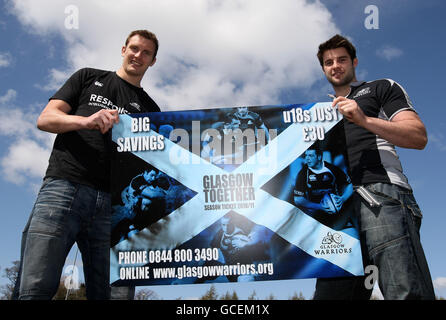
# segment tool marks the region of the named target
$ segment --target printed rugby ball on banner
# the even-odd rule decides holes
[[[335,194],[331,193],[326,193],[322,199],[321,201],[321,205],[324,207],[329,208],[329,213],[331,214],[335,214],[339,213],[340,207],[339,209],[336,205],[336,200],[335,200],[337,196]]]

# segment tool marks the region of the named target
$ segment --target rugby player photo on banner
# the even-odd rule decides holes
[[[203,316],[215,319],[229,315],[270,315],[307,305],[314,311],[340,312],[338,302],[380,300],[446,300],[446,258],[442,238],[446,218],[439,209],[446,176],[442,161],[446,151],[445,129],[446,109],[441,107],[445,71],[441,73],[442,45],[439,35],[445,28],[446,1],[364,1],[296,0],[168,1],[2,0],[0,24],[5,45],[0,51],[0,105],[2,153],[0,159],[3,206],[0,272],[0,300],[143,300],[160,305],[165,315]],[[313,304],[294,300],[314,300],[317,306],[336,300],[331,308],[313,308]],[[116,302],[117,310],[130,311]]]
[[[113,150],[112,163],[112,234],[110,256],[110,282],[112,286],[146,286],[155,285],[260,281],[309,278],[341,277],[363,275],[363,266],[358,233],[350,200],[354,191],[349,172],[342,115],[328,102],[306,104],[255,106],[120,115],[119,121],[112,129]]]

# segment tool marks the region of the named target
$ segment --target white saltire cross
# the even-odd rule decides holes
[[[234,209],[237,213],[241,214],[255,223],[266,227],[313,257],[324,259],[340,267],[354,275],[363,275],[363,268],[359,240],[341,231],[335,231],[342,235],[344,247],[352,248],[351,253],[338,255],[325,254],[320,256],[314,252],[319,249],[322,240],[328,233],[334,230],[322,224],[288,202],[278,199],[260,188],[293,162],[311,145],[313,141],[304,142],[302,124],[293,123],[254,155],[255,159],[249,159],[230,173],[234,174],[253,173],[253,185],[255,192],[255,204],[253,208]],[[111,249],[110,255],[111,271],[110,278],[112,283],[119,279],[118,251],[174,249],[189,240],[217,221],[229,211],[223,210],[203,211],[205,203],[202,180],[203,176],[208,175],[229,174],[226,171],[210,163],[169,140],[165,139],[165,149],[161,151],[153,151],[135,152],[134,154],[154,167],[180,182],[186,187],[198,194],[171,213],[144,230],[119,243]],[[113,139],[132,136],[131,129],[131,116],[121,114],[119,123],[113,129]],[[308,126],[323,126],[326,133],[336,125],[338,121],[328,122],[308,122]],[[171,155],[186,157],[181,165],[171,165]],[[317,103],[312,108],[322,106],[326,103]],[[159,135],[155,131],[150,131],[148,135]]]

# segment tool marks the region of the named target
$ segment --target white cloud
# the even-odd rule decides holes
[[[0,134],[7,137],[12,140],[11,141],[22,138],[31,138],[43,144],[47,147],[51,144],[51,139],[49,138],[49,134],[41,131],[36,128],[36,122],[38,115],[37,109],[42,109],[35,106],[30,106],[27,108],[16,106],[14,102],[18,93],[14,89],[9,89],[6,94],[0,97]]]
[[[446,151],[446,140],[445,135],[440,132],[436,132],[438,133],[432,133],[428,134],[428,139],[429,143],[433,143],[436,147],[438,149],[441,151]]]
[[[44,174],[47,164],[54,136],[36,129],[36,120],[38,116],[35,106],[31,106],[28,108],[19,107],[15,105],[15,100],[17,96],[17,91],[10,89],[2,96],[0,96],[0,135],[2,135],[2,142],[8,146],[3,150],[4,155],[0,161],[0,167],[3,179],[19,185],[27,185],[31,190],[36,191],[37,186]]]
[[[49,149],[43,147],[35,141],[31,139],[20,139],[11,143],[11,144],[7,154],[1,161],[1,165],[3,172],[3,177],[4,179],[19,185],[25,184],[30,179],[39,179],[43,177],[47,166],[50,153]]]
[[[319,43],[327,39],[338,31],[328,10],[318,2],[291,0],[272,1],[268,0],[245,1],[239,0],[217,0],[109,1],[75,1],[79,11],[79,30],[65,29],[64,22],[66,15],[63,10],[73,1],[49,1],[16,0],[11,2],[13,13],[33,32],[43,36],[52,33],[60,34],[68,44],[66,55],[69,66],[67,70],[51,69],[51,82],[42,87],[53,89],[59,86],[68,74],[79,68],[87,66],[115,70],[121,65],[120,49],[129,31],[139,28],[146,28],[156,33],[160,41],[160,48],[157,64],[149,70],[143,85],[164,110],[174,108],[231,106],[241,104],[278,104],[281,89],[308,87],[322,76],[315,54]]]
[[[3,67],[8,67],[12,62],[12,58],[10,54],[6,52],[0,52],[0,68]]]
[[[6,104],[11,102],[16,99],[17,93],[16,91],[12,89],[8,89],[4,96],[0,96],[0,105]]]
[[[48,82],[43,84],[43,85],[39,83],[35,85],[36,87],[46,91],[52,91],[54,92],[58,90],[63,82],[64,82],[69,78],[70,74],[71,73],[67,71],[63,71],[53,68],[49,70],[49,77],[48,75],[49,80]]]
[[[358,68],[354,71],[356,72],[356,77],[359,81],[366,80],[368,77],[368,71],[360,68]]]
[[[436,290],[437,289],[446,289],[446,277],[439,277],[433,280],[433,284]]]
[[[52,1],[8,0],[8,9],[30,33],[50,41],[49,47],[58,46],[52,53],[64,56],[67,62],[66,67],[54,66],[48,70],[48,80],[34,85],[44,90],[55,91],[77,68],[88,67],[115,70],[121,65],[121,48],[129,32],[136,29],[148,29],[156,33],[160,42],[160,48],[155,66],[149,70],[142,84],[163,110],[232,106],[242,104],[254,105],[280,103],[280,91],[284,89],[309,88],[322,76],[316,55],[318,45],[339,31],[333,22],[331,15],[320,2],[307,2],[303,0],[247,0],[162,0],[134,0],[130,1],[106,0],[80,0],[75,2],[79,12],[79,29],[69,29],[65,27],[66,7],[74,2],[70,0]],[[17,94],[12,88],[0,97],[0,134],[6,137],[7,149],[0,163],[4,178],[18,184],[35,182],[43,176],[55,135],[40,132],[35,126],[39,111],[14,105]],[[55,35],[62,37],[65,43],[51,42]]]
[[[390,61],[403,55],[403,51],[400,49],[393,46],[387,45],[385,45],[376,50],[376,52],[377,56],[382,58],[388,61]]]

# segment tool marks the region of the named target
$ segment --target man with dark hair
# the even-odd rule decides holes
[[[241,220],[235,215],[224,215],[220,220],[220,228],[213,238],[210,244],[211,247],[220,249],[225,265],[246,264],[253,264],[270,259],[268,251],[268,245],[262,235],[262,229],[250,221]],[[252,281],[255,279],[255,275],[227,275],[228,281],[233,282],[237,281],[240,282],[249,280]]]
[[[420,241],[419,231],[422,216],[395,150],[395,146],[422,150],[428,142],[425,127],[415,111],[404,89],[393,80],[385,79],[366,82],[356,80],[355,69],[358,64],[355,47],[344,37],[337,35],[319,46],[318,57],[327,80],[332,84],[336,97],[332,103],[344,117],[346,140],[353,184],[364,188],[367,195],[362,198],[358,194],[354,194],[356,216],[358,220],[364,262],[364,266],[375,265],[379,271],[378,284],[385,299],[435,299],[430,273]],[[315,299],[369,299],[372,291],[365,288],[364,277],[347,278],[318,279],[316,286]]]
[[[238,128],[243,131],[247,129],[252,129],[257,138],[257,130],[261,129],[265,132],[266,142],[270,140],[268,129],[259,114],[255,112],[248,110],[248,107],[245,106],[241,107],[237,107],[237,110],[235,112],[229,113],[226,116],[227,122],[232,123],[230,122],[236,120],[239,124]]]
[[[245,161],[253,155],[258,150],[263,146],[269,143],[270,137],[268,129],[261,117],[258,113],[248,110],[249,107],[243,106],[241,107],[237,107],[236,111],[226,114],[225,118],[227,123],[232,124],[233,127],[241,130],[244,135],[251,135],[254,139],[254,141],[248,141],[243,139],[241,147],[237,150],[238,154],[235,157],[238,163]]]
[[[356,53],[356,49],[350,41],[344,37],[340,35],[337,34],[319,46],[319,50],[317,54],[317,56],[321,66],[323,67],[324,63],[323,57],[323,53],[327,50],[339,48],[343,48],[347,51],[348,55],[348,57],[352,62],[357,58]]]
[[[304,209],[304,211],[327,225],[331,219],[327,215],[335,215],[340,212],[343,205],[350,197],[353,192],[353,187],[347,174],[338,167],[323,160],[323,155],[321,150],[317,147],[310,147],[305,153],[305,163],[302,169],[298,173],[294,189],[294,201],[297,206]],[[332,205],[329,205],[324,201],[328,196]]]
[[[81,251],[86,285],[86,294],[88,299],[106,299],[110,298],[109,267],[111,199],[110,190],[110,156],[113,148],[110,130],[119,119],[118,114],[160,111],[157,105],[141,87],[141,81],[147,69],[155,64],[158,45],[155,35],[147,31],[138,30],[130,34],[121,50],[123,59],[121,67],[115,72],[86,68],[78,70],[67,81],[51,98],[38,119],[37,126],[41,130],[57,134],[46,174],[28,223],[23,232],[20,269],[14,296],[19,299],[51,299],[57,291],[63,266],[68,253],[75,242]]]
[[[140,231],[166,215],[166,196],[171,184],[167,176],[161,172],[156,173],[156,171],[147,169],[143,173],[138,175],[133,178],[128,186],[122,191],[121,195],[122,201],[124,205],[116,205],[112,207],[111,228],[111,246],[115,246],[119,242],[128,238],[131,232],[135,231]]]
[[[136,35],[140,36],[148,40],[152,41],[154,45],[153,58],[156,59],[157,51],[158,53],[159,44],[158,40],[155,34],[147,30],[133,30],[128,36],[125,42],[125,47],[127,47],[130,41],[130,39]]]

